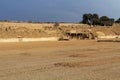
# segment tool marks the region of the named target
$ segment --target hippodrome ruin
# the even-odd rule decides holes
[[[16,22],[0,22],[0,80],[119,80],[120,78],[120,74],[119,76],[120,70],[120,42],[119,44],[120,38],[120,24],[115,24],[112,26],[90,26],[86,24],[72,23],[59,23],[59,26],[55,26],[54,23],[38,23]]]
[[[54,26],[54,23],[31,23],[23,22],[25,23],[19,22],[20,23],[16,22],[0,22],[0,42],[19,42],[23,41],[27,42],[32,41],[51,41],[66,40],[70,40],[74,39],[79,40],[92,40],[90,39],[94,40],[97,39],[97,41],[103,40],[103,41],[105,40],[112,41],[110,40],[114,41],[118,41],[120,37],[120,29],[119,24],[115,24],[111,27],[112,26],[91,26],[86,24],[72,23],[58,23],[61,25],[57,26]]]

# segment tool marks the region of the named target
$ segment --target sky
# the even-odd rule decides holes
[[[85,13],[97,13],[101,16],[109,16],[107,17],[118,19],[120,16],[120,0],[0,0],[0,20],[16,20],[33,21],[50,22],[78,22],[82,20],[82,15]]]

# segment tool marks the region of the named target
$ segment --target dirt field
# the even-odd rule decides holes
[[[60,41],[52,42],[40,42],[20,43],[0,43],[0,80],[120,80],[120,43],[116,42],[104,42],[86,41],[88,40],[80,41],[76,41],[72,40],[73,41],[66,41],[58,42]]]

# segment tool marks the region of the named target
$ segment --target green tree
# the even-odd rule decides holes
[[[88,20],[89,18],[88,14],[83,14],[83,21],[81,21],[85,24],[88,24]]]
[[[100,21],[106,21],[110,19],[106,16],[102,16],[101,18],[100,16]]]
[[[112,18],[110,18],[106,16],[102,16],[101,18],[100,16],[100,25],[105,26],[112,26],[114,23],[114,19]]]
[[[120,18],[116,20],[115,23],[120,23]]]
[[[95,25],[99,25],[100,24],[99,15],[96,13],[92,15],[92,22],[93,20],[92,24]]]
[[[83,21],[81,21],[85,24],[92,24],[92,14],[88,13],[90,14],[85,13],[84,15],[83,13]]]
[[[99,15],[96,13],[92,14],[88,13],[89,14],[86,13],[84,14],[83,15],[83,19],[82,23],[92,25],[97,25],[108,26],[112,26],[114,23],[114,19],[112,18],[106,17],[108,16],[103,16],[99,18]],[[120,20],[120,19],[117,21],[118,23]]]

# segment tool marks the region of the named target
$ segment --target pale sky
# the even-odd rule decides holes
[[[56,21],[63,22],[78,22],[82,20],[82,15],[85,13],[97,13],[101,16],[109,16],[107,17],[118,19],[120,16],[120,0],[0,0],[0,20],[4,19],[11,20],[24,20],[33,21],[37,21],[48,22],[46,21],[52,22]]]

